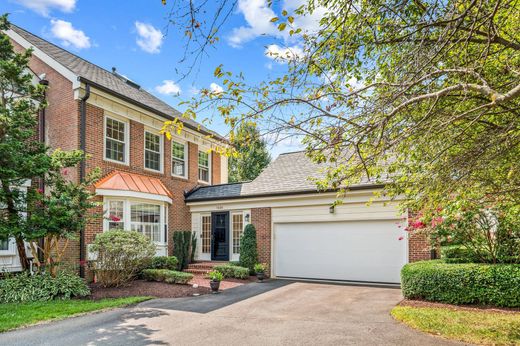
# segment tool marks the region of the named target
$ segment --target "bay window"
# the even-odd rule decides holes
[[[135,199],[124,199],[114,198],[105,198],[105,206],[106,210],[104,226],[104,230],[116,229],[138,231],[157,244],[166,244],[167,240],[166,230],[167,228],[167,208],[165,203],[160,202],[146,201]]]

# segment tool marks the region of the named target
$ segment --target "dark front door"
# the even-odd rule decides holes
[[[217,212],[212,214],[212,238],[211,259],[216,260],[229,261],[229,212]]]

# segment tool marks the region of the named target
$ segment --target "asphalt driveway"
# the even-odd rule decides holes
[[[158,299],[146,302],[132,308],[114,310],[36,326],[7,333],[0,335],[0,345],[184,345],[378,345],[456,345],[451,342],[414,331],[394,321],[389,314],[393,306],[401,300],[399,289],[278,281],[274,280],[263,284],[250,284],[228,290],[218,295],[176,299]]]

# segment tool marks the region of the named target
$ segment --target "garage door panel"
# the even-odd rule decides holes
[[[404,232],[396,225],[396,221],[387,221],[380,221],[316,222],[312,223],[293,223],[275,224],[274,257],[274,275],[279,276],[318,279],[377,282],[399,282],[399,273],[406,260],[406,242],[397,240]]]

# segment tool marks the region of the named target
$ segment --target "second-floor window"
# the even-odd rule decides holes
[[[198,179],[201,181],[210,183],[209,182],[210,176],[209,155],[208,153],[203,151],[199,151],[198,156]]]
[[[161,159],[162,155],[161,137],[151,132],[145,131],[145,168],[157,171],[162,171],[162,164]]]
[[[174,141],[172,141],[172,174],[176,176],[186,177],[187,173],[186,166],[186,156],[185,145]]]
[[[126,163],[127,161],[127,134],[126,123],[107,117],[106,119],[105,138],[105,159]]]

